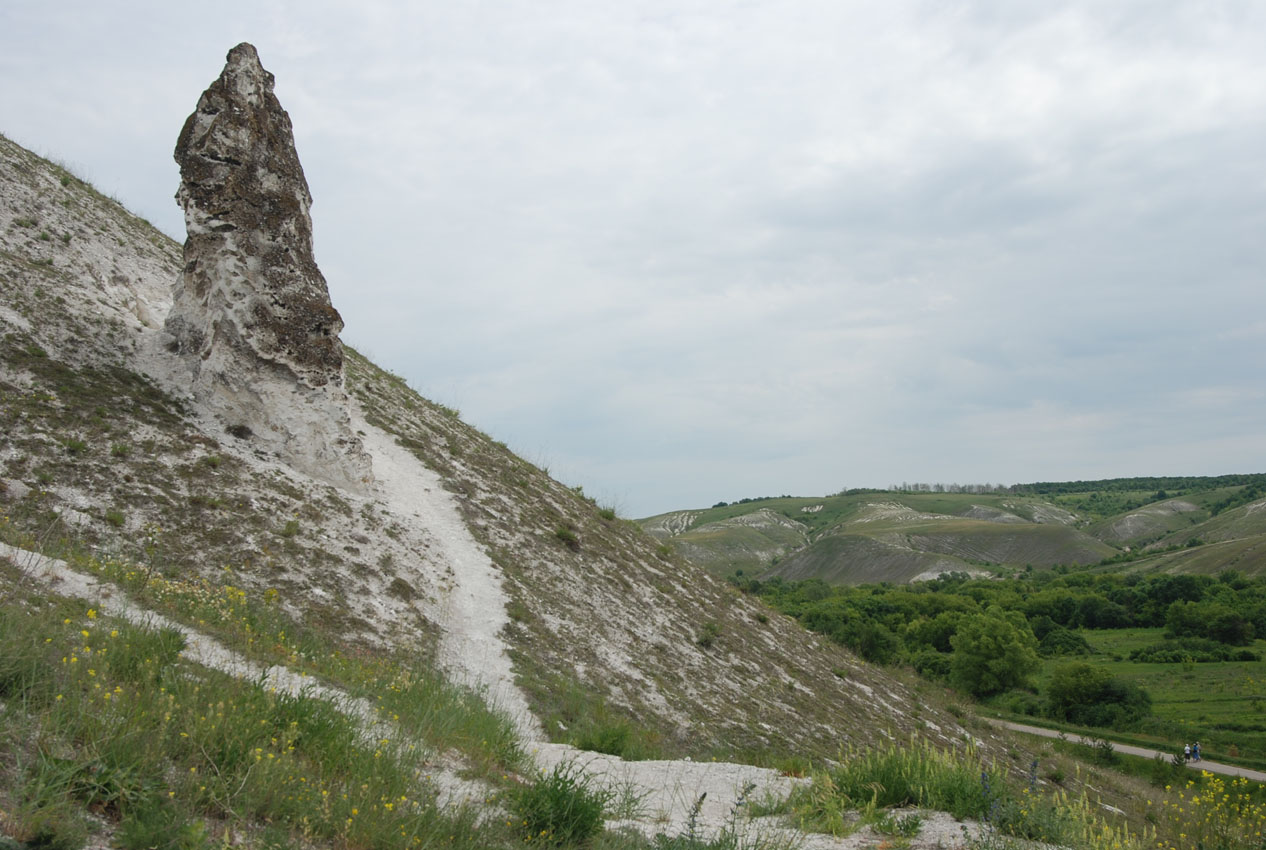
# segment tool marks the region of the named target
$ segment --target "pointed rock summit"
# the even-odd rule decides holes
[[[187,230],[182,277],[175,284],[173,305],[165,326],[193,373],[193,390],[198,402],[222,419],[229,430],[308,473],[344,487],[362,488],[372,480],[370,460],[351,428],[344,382],[340,315],[331,305],[327,285],[313,258],[309,189],[295,148],[291,122],[273,92],[274,76],[262,67],[256,49],[246,42],[230,50],[223,73],[203,94],[179,135],[174,155],[183,177],[176,197],[184,211]]]

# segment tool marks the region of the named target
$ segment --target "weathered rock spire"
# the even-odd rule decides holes
[[[370,481],[370,461],[350,426],[343,380],[342,319],[330,302],[327,285],[313,258],[309,189],[295,149],[291,121],[273,93],[274,77],[261,66],[256,48],[244,42],[230,51],[222,74],[204,93],[182,129],[174,153],[183,178],[176,198],[184,209],[187,231],[184,272],[175,285],[173,306],[165,326],[193,371],[195,398],[223,420],[234,434],[245,435],[300,469],[344,486],[359,486]]]

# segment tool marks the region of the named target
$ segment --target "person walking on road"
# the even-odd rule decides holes
[[[1200,762],[1202,758],[1201,753],[1201,749],[1200,744],[1197,740],[1192,749],[1193,760],[1196,762]]]
[[[1184,762],[1190,761],[1192,756],[1192,748],[1190,744],[1186,744],[1184,747],[1184,754],[1183,758]]]

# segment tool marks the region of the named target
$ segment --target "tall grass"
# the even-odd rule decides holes
[[[390,721],[412,737],[438,751],[458,750],[486,776],[521,768],[524,758],[512,720],[503,712],[490,708],[482,694],[449,681],[436,669],[427,652],[404,646],[391,651],[351,650],[335,637],[289,617],[282,594],[271,588],[259,593],[233,584],[233,570],[223,569],[224,582],[216,583],[203,578],[184,579],[168,578],[145,566],[72,550],[62,553],[76,569],[94,574],[123,588],[141,604],[216,637],[227,646],[266,665],[279,664],[321,678],[377,706],[382,719]]]
[[[179,633],[145,629],[104,618],[74,602],[10,603],[0,605],[0,690],[4,782],[11,790],[14,823],[5,829],[30,841],[48,832],[50,818],[59,825],[53,832],[75,841],[74,807],[88,807],[119,821],[121,833],[141,843],[156,830],[186,837],[192,847],[200,842],[205,818],[245,825],[280,824],[296,839],[336,842],[351,847],[392,846],[487,846],[469,810],[440,811],[420,748],[408,739],[367,741],[358,725],[326,702],[272,693],[256,683],[237,680],[181,662]]]
[[[1062,792],[1049,795],[1038,793],[1034,761],[1027,786],[1019,789],[1008,783],[1005,772],[982,762],[972,747],[943,751],[923,739],[904,744],[890,741],[866,748],[850,748],[839,754],[839,767],[815,774],[812,785],[793,794],[788,804],[804,829],[846,835],[865,823],[885,825],[893,818],[886,809],[911,806],[948,812],[957,818],[980,821],[982,834],[972,841],[976,847],[989,848],[1013,846],[1013,839],[1032,840],[1093,850],[1140,846],[1127,829],[1106,823],[1084,797],[1070,801]]]

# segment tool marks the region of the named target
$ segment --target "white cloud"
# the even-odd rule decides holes
[[[0,131],[69,162],[172,233],[180,231],[170,150],[180,125],[237,40],[255,42],[291,117],[314,195],[317,254],[351,339],[491,432],[594,492],[615,493],[633,514],[770,492],[816,492],[905,480],[1009,481],[1128,474],[1260,470],[1266,461],[1260,376],[1265,263],[1266,69],[1259,57],[1266,7],[1254,2],[1150,3],[710,2],[411,4],[402,2],[220,3],[215,14],[179,4],[68,2],[54,6],[22,0],[0,9]]]

